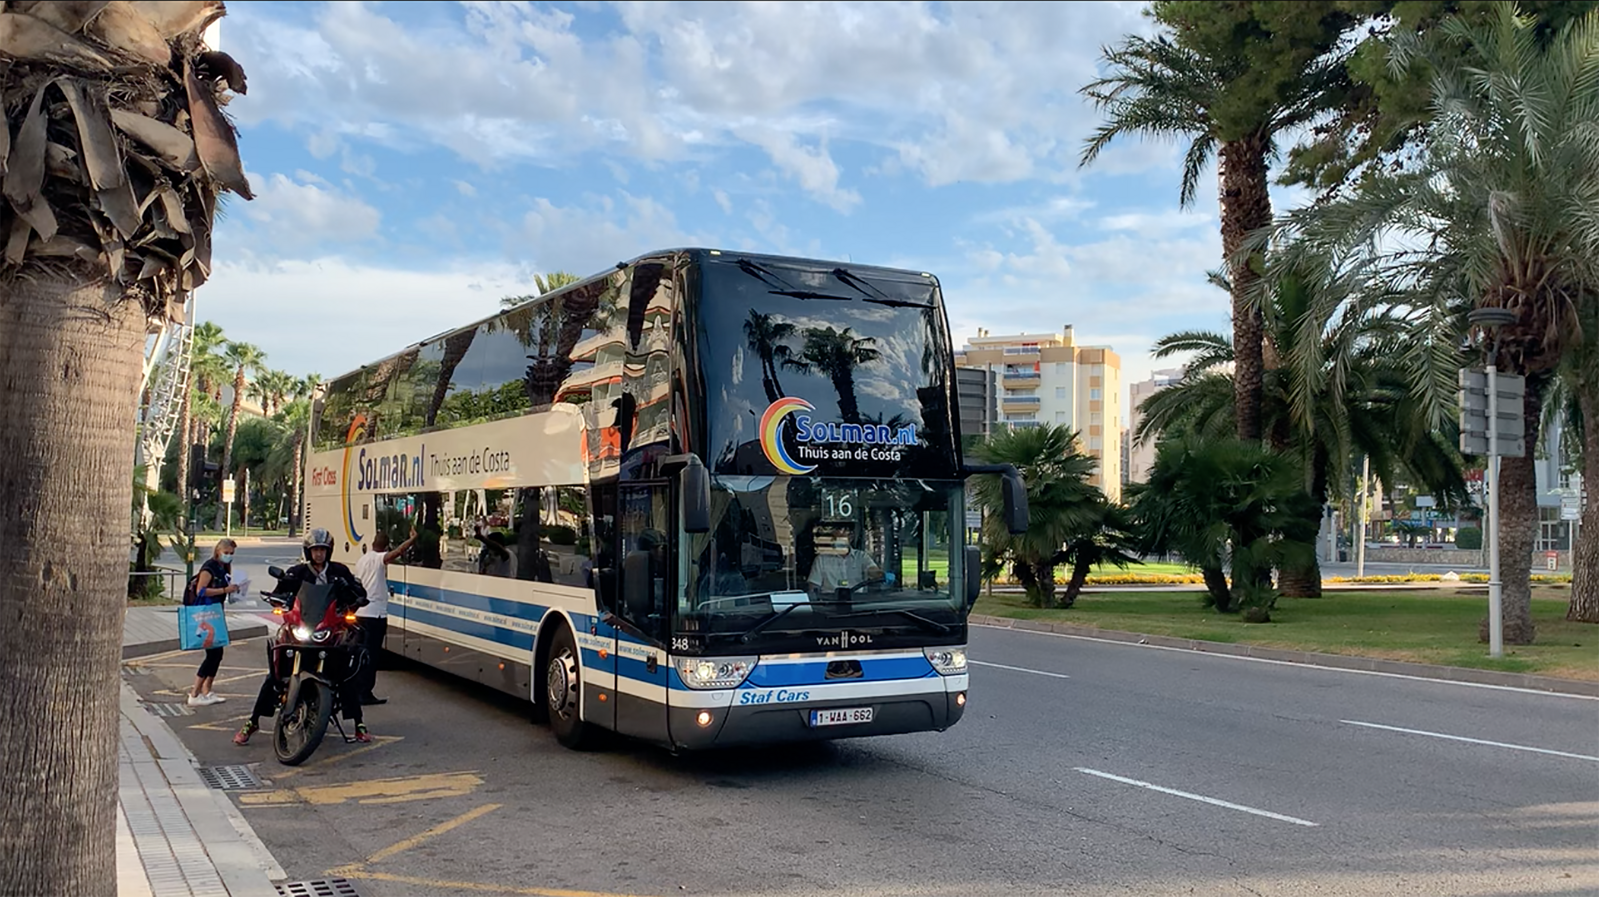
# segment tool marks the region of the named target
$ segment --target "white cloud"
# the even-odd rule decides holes
[[[729,196],[726,191],[716,187],[712,192],[713,198],[725,214],[732,214],[732,204]]]
[[[1103,229],[1114,231],[1130,231],[1136,233],[1165,233],[1196,228],[1216,228],[1216,217],[1208,213],[1181,209],[1169,209],[1160,211],[1140,212],[1128,212],[1106,216],[1100,219],[1099,224]]]
[[[253,201],[236,205],[251,224],[252,248],[258,252],[270,248],[293,250],[335,242],[358,242],[376,235],[381,219],[380,212],[358,197],[338,190],[319,177],[298,171],[295,180],[281,174],[272,174],[264,180],[252,174],[250,179],[256,196]]]
[[[196,292],[198,318],[216,322],[234,337],[247,339],[267,352],[269,365],[298,375],[313,372],[332,377],[384,356],[431,335],[494,313],[500,297],[527,291],[531,278],[510,265],[478,261],[449,271],[417,271],[361,265],[334,256],[305,261],[265,262],[239,260],[236,254],[217,265],[209,282]]]
[[[460,194],[467,197],[475,197],[477,194],[477,189],[470,183],[459,179],[450,181]]]
[[[843,213],[859,204],[861,197],[856,191],[838,187],[840,170],[828,152],[825,139],[816,146],[801,146],[793,134],[766,127],[740,129],[740,135],[750,142],[764,149],[777,167],[800,185],[805,192]]]
[[[691,236],[679,227],[670,209],[652,199],[623,193],[621,202],[605,197],[599,198],[582,207],[558,207],[545,198],[536,199],[522,221],[513,246],[513,256],[539,270],[563,270],[585,275],[649,251],[713,241]]]
[[[312,131],[312,151],[325,156],[338,138],[443,146],[485,168],[520,158],[555,162],[599,149],[650,161],[679,161],[742,142],[757,145],[808,193],[842,211],[859,203],[827,144],[859,143],[879,147],[887,160],[876,171],[910,170],[931,184],[1072,178],[1083,138],[1097,117],[1076,90],[1094,76],[1099,47],[1127,33],[1148,31],[1138,3],[816,4],[626,2],[615,4],[619,25],[601,36],[578,35],[572,13],[530,4],[469,3],[460,24],[432,15],[425,25],[402,26],[375,5],[347,1],[321,6],[309,26],[288,25],[273,6],[240,8],[234,48],[258,89],[234,111],[246,125],[269,120]],[[1173,151],[1129,141],[1101,165],[1170,166]]]

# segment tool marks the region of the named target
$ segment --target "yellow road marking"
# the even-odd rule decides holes
[[[455,891],[471,891],[517,895],[528,897],[644,897],[642,895],[595,891],[498,885],[489,883],[440,880],[409,876],[373,871],[359,865],[352,865],[330,870],[328,875],[338,877],[383,881],[416,885],[434,893],[445,893]]]
[[[259,806],[286,806],[298,804],[327,805],[353,801],[362,804],[385,804],[446,797],[459,797],[470,793],[484,781],[475,771],[440,773],[284,789],[240,795],[240,804]]]
[[[186,728],[232,732],[237,731],[235,724],[248,719],[248,712],[208,722],[192,724]]]
[[[474,809],[414,836],[403,840],[379,851],[367,859],[367,864],[381,861],[418,846],[430,839],[446,833],[501,807],[501,804],[488,804]]]
[[[375,750],[381,747],[403,740],[405,736],[373,736],[374,743],[367,746],[339,754],[328,756],[307,764],[297,767],[289,767],[277,773],[273,778],[280,779],[294,776],[306,771],[320,769]]]

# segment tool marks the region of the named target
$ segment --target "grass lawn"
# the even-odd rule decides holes
[[[1529,646],[1506,646],[1504,658],[1490,659],[1477,637],[1479,623],[1487,616],[1485,587],[1415,591],[1327,591],[1322,599],[1279,599],[1270,624],[1246,624],[1235,615],[1220,615],[1202,607],[1200,594],[1193,592],[1101,592],[1082,595],[1072,610],[1031,609],[1021,594],[984,596],[974,612],[1026,619],[1041,619],[1106,629],[1203,640],[1593,680],[1599,680],[1599,626],[1564,621],[1570,588],[1535,587],[1533,605],[1537,644]]]
[[[1094,567],[1091,574],[1112,575],[1120,573],[1130,574],[1161,575],[1180,575],[1199,574],[1198,569],[1179,563],[1169,563],[1152,561],[1139,564],[1130,564],[1125,570],[1121,570],[1111,565],[1101,565]]]

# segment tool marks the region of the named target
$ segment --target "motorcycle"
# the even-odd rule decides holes
[[[281,615],[284,622],[268,646],[269,670],[285,685],[272,738],[275,756],[283,765],[299,765],[311,756],[320,744],[331,720],[347,744],[355,741],[336,718],[341,706],[340,686],[357,673],[365,659],[362,641],[356,622],[355,609],[368,603],[366,598],[342,605],[336,600],[337,584],[302,583],[296,593],[261,592],[276,614]],[[281,582],[285,572],[272,566],[267,573]]]

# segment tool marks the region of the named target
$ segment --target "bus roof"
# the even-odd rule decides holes
[[[677,254],[684,254],[694,257],[716,257],[721,259],[794,264],[813,266],[847,267],[851,271],[869,271],[908,277],[923,277],[938,283],[936,276],[926,272],[844,261],[819,259],[703,247],[680,247],[653,251],[616,263],[612,268],[593,274],[573,283],[533,298],[523,305],[558,296],[610,275],[612,271],[630,266],[646,260]],[[387,355],[328,378],[326,382],[333,382],[429,343],[435,342],[454,334],[478,327],[508,310],[501,309],[469,323],[430,335]]]

